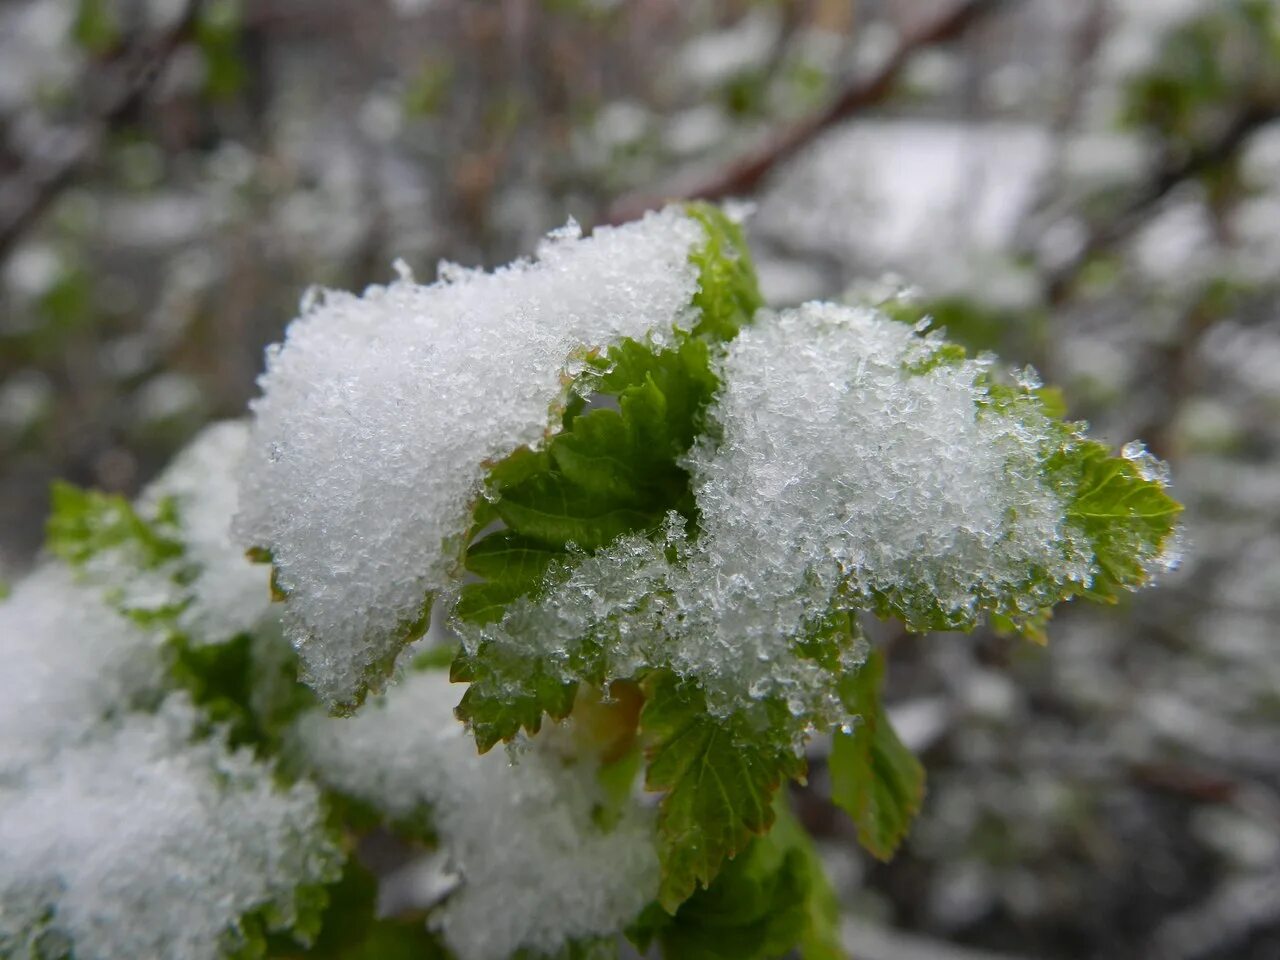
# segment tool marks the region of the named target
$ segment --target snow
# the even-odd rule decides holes
[[[20,777],[27,769],[54,756],[60,748],[82,742],[107,718],[155,695],[162,681],[158,648],[162,635],[135,624],[107,606],[97,588],[78,582],[73,572],[61,563],[47,562],[15,586],[12,595],[0,604],[0,765],[0,786]]]
[[[611,935],[636,916],[657,892],[658,869],[649,812],[632,803],[609,832],[593,821],[593,810],[602,798],[594,777],[596,767],[587,757],[571,762],[556,749],[556,730],[547,730],[512,762],[502,750],[479,756],[469,732],[454,719],[452,709],[464,689],[439,672],[413,673],[352,719],[334,718],[315,713],[301,721],[297,734],[303,752],[326,785],[373,804],[395,818],[408,819],[427,809],[440,839],[440,856],[456,885],[432,919],[459,960],[505,960],[521,947],[550,956],[571,939]]]
[[[179,624],[195,642],[222,642],[254,628],[271,615],[269,577],[265,567],[247,561],[244,547],[232,539],[230,527],[239,499],[237,474],[248,443],[249,429],[246,421],[228,421],[205,428],[142,495],[141,505],[151,508],[167,497],[175,504],[184,552],[182,564],[193,573],[185,593],[187,604],[179,615]]]
[[[191,741],[199,725],[198,713],[182,695],[173,695],[156,714],[132,714],[95,739],[64,749],[55,762],[31,770],[21,785],[0,785],[0,951],[7,955],[62,955],[59,948],[71,948],[78,960],[116,960],[123,957],[165,957],[174,960],[211,960],[236,944],[239,917],[258,908],[273,907],[286,922],[291,919],[296,886],[334,879],[337,851],[324,837],[317,790],[306,783],[278,789],[272,769],[255,760],[248,750],[229,751],[219,739]]]
[[[940,343],[872,309],[810,304],[781,314],[762,314],[731,343],[719,370],[723,386],[709,413],[721,437],[698,444],[688,457],[699,514],[699,535],[691,541],[676,514],[659,537],[629,536],[557,573],[543,598],[517,601],[496,625],[454,625],[471,651],[486,643],[567,664],[572,645],[592,637],[604,651],[607,679],[632,677],[643,666],[665,666],[700,682],[713,712],[728,713],[765,698],[782,698],[797,721],[797,738],[843,719],[830,675],[795,652],[794,643],[828,609],[871,609],[879,596],[897,596],[910,613],[924,617],[934,609],[962,618],[993,607],[1008,615],[1031,613],[1043,603],[1027,580],[1035,570],[1053,584],[1089,582],[1093,557],[1085,536],[1067,525],[1063,499],[1043,477],[1046,424],[982,407],[989,362],[971,360],[924,369]],[[855,646],[846,653],[852,667],[863,652]]]
[[[282,346],[270,349],[242,480],[241,511],[234,530],[242,543],[271,550],[280,586],[289,596],[283,612],[286,632],[300,653],[306,681],[332,706],[357,700],[373,666],[393,655],[430,595],[454,584],[457,549],[488,462],[543,439],[585,353],[628,338],[663,338],[677,325],[688,326],[697,277],[688,255],[703,233],[696,222],[673,208],[622,228],[599,228],[591,238],[553,237],[541,244],[536,262],[521,261],[490,274],[443,264],[438,282],[423,287],[406,278],[358,296],[324,291],[309,298]]]

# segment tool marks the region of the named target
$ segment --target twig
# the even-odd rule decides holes
[[[79,130],[63,134],[59,149],[37,149],[10,182],[0,187],[0,262],[6,257],[18,240],[64,190],[74,182],[97,155],[106,132],[123,121],[141,104],[173,54],[188,38],[194,27],[201,0],[189,0],[182,15],[152,48],[131,59],[109,77],[94,81],[94,86],[116,89],[104,107]]]
[[[1116,247],[1135,233],[1159,202],[1179,185],[1209,170],[1234,156],[1252,133],[1271,121],[1280,119],[1280,102],[1253,106],[1239,114],[1215,141],[1186,155],[1183,159],[1167,162],[1120,213],[1092,230],[1073,257],[1048,275],[1045,286],[1047,302],[1056,305],[1063,302],[1080,273],[1097,256]]]
[[[886,99],[893,90],[900,75],[915,54],[926,48],[956,40],[979,20],[1009,0],[962,0],[951,9],[917,32],[905,38],[876,74],[864,80],[855,81],[844,89],[826,109],[784,131],[756,150],[737,160],[703,181],[680,185],[677,178],[667,189],[648,194],[625,196],[610,211],[610,222],[618,223],[632,219],[670,199],[718,200],[752,194],[772,170],[817,138],[825,130]]]

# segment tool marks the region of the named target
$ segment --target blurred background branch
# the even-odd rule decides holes
[[[143,105],[149,92],[178,48],[192,38],[201,0],[188,0],[174,23],[155,37],[144,39],[110,59],[93,65],[84,78],[86,99],[100,104],[94,114],[47,137],[45,142],[30,148],[20,169],[6,177],[0,188],[0,265],[21,236],[100,153],[103,139],[109,131],[127,120]]]

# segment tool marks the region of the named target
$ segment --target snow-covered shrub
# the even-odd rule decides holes
[[[17,957],[416,956],[490,960],[611,956],[621,933],[670,957],[840,957],[835,902],[780,786],[805,778],[807,746],[830,737],[830,792],[875,856],[892,854],[922,799],[923,771],[891,729],[879,703],[884,663],[861,636],[860,615],[895,616],[912,630],[970,630],[981,620],[1041,640],[1053,606],[1074,596],[1110,602],[1171,563],[1176,512],[1160,466],[1135,445],[1116,456],[1058,415],[1058,399],[1027,370],[1012,375],[988,356],[971,357],[926,323],[901,323],[897,304],[811,304],[778,314],[763,310],[739,227],[719,209],[692,205],[583,238],[573,224],[548,238],[534,258],[488,274],[448,266],[426,287],[408,276],[360,295],[314,293],[267,364],[252,422],[210,427],[136,503],[60,486],[49,526],[49,556],[0,609],[0,955]],[[370,834],[398,836],[403,864],[368,875],[356,842]]]

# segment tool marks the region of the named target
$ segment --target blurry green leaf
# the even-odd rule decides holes
[[[924,789],[924,771],[917,759],[899,740],[883,711],[880,694],[884,673],[884,658],[874,651],[860,670],[846,677],[841,686],[841,695],[846,707],[862,719],[851,732],[836,730],[829,762],[833,801],[854,819],[860,844],[879,859],[888,860],[905,836],[920,806]]]
[[[119,45],[121,37],[120,28],[111,0],[79,0],[71,31],[72,37],[77,44],[91,53],[99,55],[106,53]]]
[[[244,87],[248,74],[241,52],[242,11],[239,0],[213,0],[202,5],[196,25],[196,41],[204,62],[205,72],[204,82],[206,95],[213,100],[228,100]]]
[[[163,513],[156,523],[143,519],[124,497],[80,488],[58,480],[51,489],[51,512],[46,525],[46,545],[49,550],[72,565],[80,565],[106,552],[123,550],[144,569],[153,569],[182,555],[183,547],[177,536],[172,515]]]

